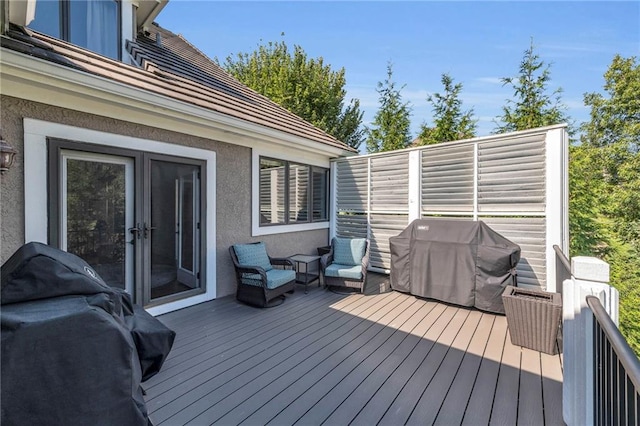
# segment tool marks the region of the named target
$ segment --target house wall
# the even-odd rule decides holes
[[[297,253],[314,253],[316,247],[326,245],[328,240],[328,229],[251,237],[251,177],[252,157],[250,148],[235,145],[95,115],[56,107],[7,96],[0,96],[0,103],[2,107],[1,125],[3,138],[18,150],[17,158],[12,168],[0,180],[0,223],[1,233],[0,262],[4,263],[24,242],[25,226],[24,193],[23,144],[24,133],[23,118],[30,118],[105,132],[216,151],[216,225],[217,297],[235,293],[235,280],[233,268],[228,252],[228,246],[240,242],[265,241],[272,256],[285,256]]]

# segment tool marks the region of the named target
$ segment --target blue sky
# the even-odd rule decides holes
[[[464,109],[473,108],[478,119],[478,136],[490,134],[496,126],[493,120],[501,114],[501,108],[513,92],[501,84],[500,77],[516,76],[523,53],[533,39],[535,50],[542,60],[551,65],[550,91],[562,87],[562,99],[570,116],[577,123],[587,120],[589,111],[583,104],[583,93],[602,90],[604,74],[616,53],[626,57],[640,55],[640,2],[546,1],[530,2],[512,1],[478,2],[382,1],[289,2],[209,1],[171,0],[156,20],[164,27],[183,36],[210,57],[223,59],[231,54],[254,51],[258,43],[283,40],[290,46],[298,44],[312,57],[321,57],[335,69],[344,67],[346,71],[348,98],[360,98],[365,124],[371,123],[378,108],[377,82],[386,78],[386,63],[392,61],[397,86],[406,85],[400,94],[412,105],[412,136],[416,135],[422,122],[432,123],[431,105],[426,100],[429,93],[442,93],[441,74],[447,71],[463,88],[461,96]]]

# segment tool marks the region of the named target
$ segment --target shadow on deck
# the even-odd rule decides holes
[[[150,416],[155,425],[210,424],[336,425],[411,424],[419,425],[496,424],[562,425],[562,383],[561,358],[514,346],[510,342],[505,317],[417,298],[396,292],[373,295],[342,295],[311,286],[307,295],[300,288],[281,305],[270,309],[251,308],[227,297],[161,316],[160,320],[178,333],[175,345],[161,372],[144,384]],[[385,280],[385,276],[371,274],[373,280]]]

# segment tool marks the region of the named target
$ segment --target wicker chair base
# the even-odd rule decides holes
[[[265,289],[261,287],[243,284],[239,284],[236,295],[237,300],[248,304],[254,306],[265,308],[277,306],[284,302],[285,298],[285,293],[293,293],[295,290],[295,281],[292,281],[274,289]]]
[[[325,286],[330,287],[344,287],[356,289],[362,294],[364,287],[364,280],[362,281],[351,280],[343,278],[337,277],[333,277],[325,276],[324,279]]]

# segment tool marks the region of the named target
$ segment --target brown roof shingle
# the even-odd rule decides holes
[[[2,46],[34,56],[156,93],[245,121],[333,147],[355,152],[356,151],[272,101],[240,83],[182,37],[154,24],[149,34],[139,35],[135,42],[127,41],[127,48],[140,68],[107,58],[66,42],[21,28],[10,32],[2,38]]]

